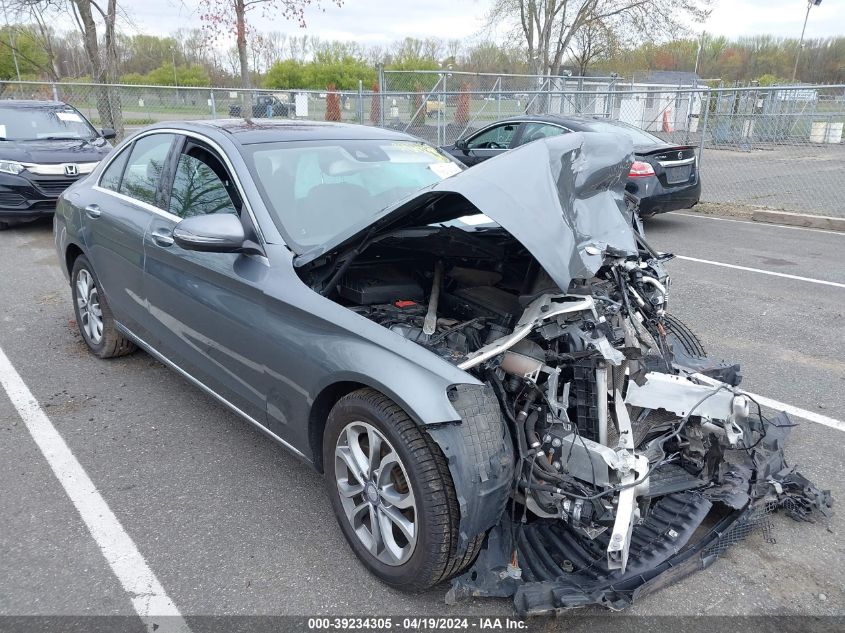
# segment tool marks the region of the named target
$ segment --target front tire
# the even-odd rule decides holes
[[[399,407],[385,396],[372,389],[360,389],[340,399],[329,415],[324,435],[323,459],[327,489],[336,516],[346,539],[363,564],[375,575],[388,584],[407,591],[422,591],[458,573],[472,561],[481,543],[481,537],[470,543],[470,551],[457,557],[459,511],[453,484],[445,458],[436,443]]]
[[[121,356],[131,353],[136,349],[135,345],[117,329],[113,315],[92,266],[84,255],[80,255],[74,262],[71,273],[71,287],[76,320],[81,334],[90,351],[100,358],[109,358]]]
[[[667,313],[664,317],[664,325],[669,342],[678,345],[690,356],[702,358],[707,358],[707,353],[699,337],[684,323],[676,317]]]

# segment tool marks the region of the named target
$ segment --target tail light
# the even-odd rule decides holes
[[[651,164],[640,161],[634,161],[629,172],[629,177],[640,177],[655,176],[655,171]]]

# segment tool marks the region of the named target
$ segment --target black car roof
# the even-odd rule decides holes
[[[593,122],[604,122],[613,124],[617,122],[605,117],[595,116],[591,117],[587,116],[572,115],[572,116],[549,114],[523,114],[525,115],[516,116],[503,119],[495,122],[499,123],[531,121],[536,121],[554,123],[570,126],[577,131],[583,131],[582,128]]]
[[[208,134],[213,131],[225,133],[234,141],[242,145],[286,141],[319,140],[400,140],[419,141],[419,139],[400,131],[388,130],[372,126],[342,123],[298,120],[242,119],[217,119],[213,120],[181,121],[155,124],[153,128],[181,129]]]

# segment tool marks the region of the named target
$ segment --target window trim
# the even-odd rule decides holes
[[[170,171],[170,166],[175,146],[179,141],[178,137],[174,137],[171,142],[164,159],[161,171],[162,176]],[[120,186],[122,189],[123,180],[128,163],[132,157],[132,153],[139,139],[144,138],[140,135],[132,138],[130,153],[124,166],[121,176]],[[118,193],[127,198],[157,209],[161,211],[165,211],[161,207],[136,199],[118,190]],[[156,202],[161,202],[161,191],[157,188],[155,194],[155,198]],[[102,176],[102,172],[99,180],[98,178],[98,186]],[[153,135],[144,135],[145,137]],[[103,172],[108,168],[106,167]]]
[[[190,130],[183,130],[171,127],[166,128],[156,128],[140,132],[131,138],[120,151],[106,157],[103,161],[103,168],[92,188],[97,191],[114,196],[126,202],[138,205],[142,208],[179,223],[183,219],[149,204],[100,186],[100,180],[110,164],[128,147],[134,144],[139,139],[154,134],[168,133],[198,139],[209,146],[221,160],[229,173],[232,177],[242,201],[242,208],[246,210],[259,242],[262,247],[267,244],[263,231],[254,213],[239,176],[227,154],[219,144],[207,136]]]
[[[163,193],[169,214],[179,218],[181,222],[185,217],[173,214],[169,211],[177,172],[179,164],[183,156],[192,157],[186,152],[192,144],[211,154],[214,159],[217,160],[227,173],[234,183],[234,180],[231,171],[212,148],[201,140],[197,139],[191,140],[188,136],[183,136],[178,143],[178,150],[173,152],[168,163],[168,169],[169,177],[166,185],[166,189]],[[245,204],[241,193],[236,186],[236,192],[240,200],[240,209],[232,198],[231,194],[227,190],[226,192],[232,204],[232,208],[236,210],[238,217],[242,214]],[[211,169],[205,162],[195,159],[204,164]],[[221,184],[224,184],[225,191],[225,185],[221,179]]]
[[[131,156],[131,152],[134,145],[134,140],[128,143],[112,156],[109,157],[107,162],[101,171],[95,183],[95,187],[100,188],[107,191],[111,191],[115,193],[119,193],[119,191],[113,190],[102,186],[101,182],[108,170],[115,161],[119,160],[121,156],[126,155],[126,161],[120,170],[120,174],[118,180],[118,189],[120,188],[128,161]]]
[[[522,139],[524,135],[527,124],[531,124],[533,123],[541,125],[546,125],[563,130],[563,134],[573,133],[573,130],[560,123],[547,121],[536,119],[527,119],[519,121],[520,127],[518,131],[518,137],[515,136],[511,149],[515,149],[519,147],[523,146]]]
[[[467,138],[467,142],[472,139],[495,126],[503,124],[513,124],[519,126],[511,142],[507,148],[501,149],[479,148],[490,151],[507,151],[518,148],[521,145],[514,145],[521,137],[526,123],[538,123],[550,125],[558,127],[562,129],[567,133],[571,133],[575,131],[560,123],[531,118],[519,119],[514,120],[493,122],[486,127],[479,130]],[[468,148],[468,151],[474,151],[474,148]]]

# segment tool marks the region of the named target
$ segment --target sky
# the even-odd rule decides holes
[[[307,33],[324,39],[353,40],[366,44],[386,44],[408,36],[420,38],[436,36],[442,39],[485,39],[485,14],[491,0],[344,0],[342,8],[327,0],[322,0],[323,11],[310,8],[306,14],[308,24]],[[731,37],[758,34],[799,37],[807,5],[805,0],[717,0],[713,13],[705,24],[692,26],[693,30]],[[132,31],[163,35],[182,27],[195,27],[201,25],[195,8],[198,0],[125,0],[123,5],[133,19],[135,27]],[[806,34],[808,38],[845,35],[845,2],[841,0],[823,0],[821,6],[812,8]],[[264,31],[276,30],[294,34],[302,34],[298,26],[283,19],[262,19],[259,12],[254,12],[253,25]]]

